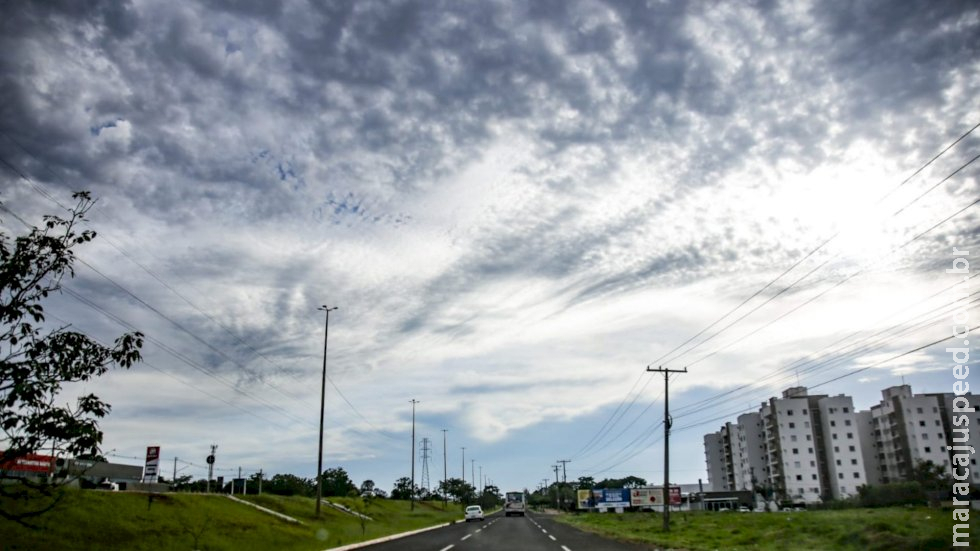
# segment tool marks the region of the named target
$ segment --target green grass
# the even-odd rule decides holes
[[[365,522],[364,533],[357,518],[323,505],[321,519],[314,518],[315,502],[309,498],[272,496],[248,496],[249,501],[301,520],[305,525],[290,524],[255,509],[220,496],[177,494],[158,494],[150,505],[146,494],[68,490],[58,508],[31,522],[37,527],[29,528],[0,519],[0,550],[74,549],[127,550],[195,549],[212,551],[287,550],[320,550],[462,519],[460,506],[449,505],[449,511],[442,511],[442,504],[420,503],[411,511],[408,501],[377,500],[364,511],[375,520]],[[337,502],[356,510],[360,507],[360,499],[336,498]],[[4,502],[7,511],[16,506]]]
[[[788,550],[805,549],[838,550],[915,550],[948,549],[952,542],[952,511],[926,508],[889,508],[885,509],[861,509],[767,513],[749,513],[675,512],[671,514],[671,531],[666,535],[662,530],[662,515],[650,513],[604,514],[592,513],[558,516],[558,520],[579,528],[622,540],[652,544],[669,548],[691,550]],[[980,525],[976,518],[980,512],[975,512],[971,519],[971,544],[980,544]]]

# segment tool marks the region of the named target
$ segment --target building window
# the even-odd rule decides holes
[[[842,413],[849,413],[849,408],[847,407],[843,407],[842,411],[844,412]]]
[[[795,428],[795,423],[791,422],[789,424],[789,428],[791,429]]]
[[[923,414],[923,409],[921,408],[917,408],[917,413],[919,414]]]
[[[813,480],[817,480],[817,476],[816,474],[812,474],[812,478]]]
[[[796,442],[797,440],[797,436],[795,435],[791,435],[791,440],[792,442]]]
[[[849,451],[854,452],[855,450],[855,446],[849,446]]]
[[[851,464],[853,465],[857,465],[858,463],[857,459],[851,459]]]
[[[843,479],[844,477],[843,473],[841,472],[842,473],[838,473],[838,477],[839,479]]]
[[[847,438],[849,439],[853,439],[853,433],[849,433],[851,432],[847,433]]]
[[[807,421],[804,423],[804,427],[806,428],[810,428],[810,424],[809,421]]]
[[[792,451],[793,454],[796,455],[799,453],[798,450],[798,448],[793,448]]]
[[[810,464],[811,467],[815,467],[816,465],[815,461],[812,461],[811,459]]]
[[[808,448],[808,453],[812,454],[813,452],[813,448]]]
[[[829,414],[834,414],[836,410],[835,408],[829,408],[828,411]]]
[[[809,434],[806,435],[806,440],[809,441],[811,441],[811,435]]]
[[[807,415],[807,413],[808,413],[806,409],[803,409],[802,412],[803,415]]]
[[[924,447],[924,452],[927,453],[931,453],[931,448],[927,446],[928,447]]]
[[[801,468],[801,463],[799,461],[795,461],[794,463],[794,467],[798,469]]]
[[[832,439],[835,440],[837,439],[837,434],[835,433],[832,434]]]
[[[837,453],[839,452],[839,448],[838,446],[834,446],[834,452]]]
[[[841,466],[842,464],[841,460],[839,459],[836,460],[836,465]]]
[[[925,433],[922,434],[922,439],[924,440],[928,439],[928,435]]]
[[[846,421],[845,419],[845,426],[851,426],[851,420],[847,419]]]
[[[860,478],[860,476],[859,472],[854,472],[853,474],[853,478],[858,479]]]
[[[923,427],[927,425],[926,424],[924,420],[920,420],[918,425]]]
[[[802,475],[799,474],[795,476],[797,481],[802,481]]]
[[[792,416],[793,414],[793,410],[789,409],[791,410],[787,410],[787,414],[788,416]]]
[[[940,420],[936,419],[938,420],[935,420],[935,425],[937,426],[941,426]],[[980,419],[977,420],[980,421]]]
[[[832,427],[836,427],[836,422],[833,420],[830,421],[830,426]]]

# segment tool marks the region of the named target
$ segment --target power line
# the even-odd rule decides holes
[[[197,335],[167,316],[99,270],[79,257],[76,257],[79,261],[142,305],[176,326],[181,330],[254,377],[263,384],[275,390],[285,397],[295,401],[296,396],[288,394],[277,385],[273,384],[210,344],[200,339]],[[254,354],[280,370],[285,371],[284,369],[245,341],[166,282],[152,270],[141,263],[103,234],[104,239],[115,249],[183,301],[249,349]],[[1,156],[0,161],[26,182],[39,194],[66,211],[71,212],[70,208],[60,202],[51,194]],[[379,434],[389,439],[396,440],[394,436],[374,425],[359,411],[328,375],[327,380],[349,408]],[[38,161],[54,174],[49,167],[9,135],[0,131],[21,150]],[[24,220],[8,209],[5,209],[27,226],[31,227]]]

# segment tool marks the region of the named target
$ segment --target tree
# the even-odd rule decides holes
[[[356,493],[357,488],[346,472],[341,466],[334,468],[329,468],[324,471],[321,476],[322,484],[322,496],[339,496],[341,497],[348,496],[352,491]]]
[[[583,490],[588,489],[592,489],[595,485],[595,481],[593,477],[589,476],[583,476],[578,479],[578,483],[577,488]]]
[[[98,457],[103,436],[97,422],[109,413],[111,406],[93,394],[78,397],[74,405],[57,406],[63,384],[88,382],[104,374],[112,367],[128,368],[141,360],[142,334],[138,332],[124,334],[115,340],[113,346],[106,346],[66,326],[51,331],[43,327],[45,320],[43,300],[60,289],[64,277],[74,277],[75,247],[91,241],[96,235],[94,231],[77,229],[94,203],[87,191],[73,195],[77,202],[66,219],[49,215],[44,217],[44,224],[11,242],[6,234],[0,233],[0,428],[3,432],[0,442],[5,448],[2,458],[6,464],[42,450],[54,450],[56,455]],[[21,520],[44,513],[55,505],[59,495],[49,486],[42,487],[20,478],[15,485],[0,484],[0,498],[19,497],[38,491],[54,499],[37,508],[15,514],[0,506],[0,516],[14,520]]]
[[[391,493],[391,498],[398,500],[408,500],[412,498],[413,491],[417,490],[417,486],[413,487],[412,480],[408,477],[402,477],[397,480]]]
[[[374,495],[373,494],[375,490],[375,484],[373,480],[368,479],[363,482],[360,487],[360,492],[362,495],[366,493]]]
[[[475,489],[471,485],[461,478],[452,478],[440,482],[439,487],[439,491],[444,494],[451,497],[460,502],[467,503],[473,500],[475,496]]]
[[[315,485],[312,480],[300,477],[290,474],[276,474],[266,483],[263,489],[273,494],[280,495],[288,495],[313,496],[315,493]]]
[[[931,461],[925,461],[919,460],[914,467],[911,476],[912,480],[918,482],[925,491],[930,492],[949,492],[953,483],[953,479],[951,475],[944,467],[937,465]]]

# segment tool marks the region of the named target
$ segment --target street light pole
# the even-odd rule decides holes
[[[325,330],[324,345],[323,362],[321,386],[321,401],[319,431],[318,454],[318,464],[316,473],[317,483],[316,518],[320,517],[322,494],[322,468],[323,446],[324,418],[325,394],[326,371],[327,365],[327,350],[329,319],[329,312],[339,308],[322,305],[317,309],[325,312]]]
[[[412,476],[410,491],[410,496],[411,510],[414,510],[415,490],[415,446],[415,405],[420,402],[414,399],[410,400],[412,404],[412,457],[411,478]]]
[[[443,487],[441,491],[443,495],[444,501],[444,509],[446,509],[448,504],[447,490],[448,488],[447,453],[446,442],[446,435],[449,429],[441,429],[444,434],[444,472]]]

